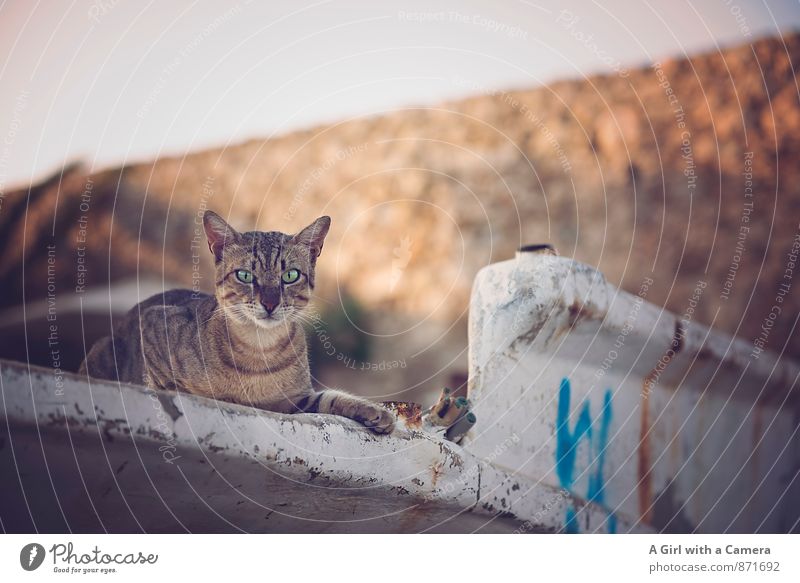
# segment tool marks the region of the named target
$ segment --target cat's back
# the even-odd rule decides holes
[[[148,308],[157,306],[198,307],[212,300],[213,296],[207,294],[185,289],[175,289],[156,294],[134,306],[127,314],[136,316]]]
[[[115,324],[114,329],[115,335],[126,337],[139,337],[140,329],[140,323],[148,316],[162,308],[190,308],[186,313],[192,313],[212,311],[216,302],[212,296],[186,289],[173,289],[154,295],[131,308],[121,320]]]
[[[163,336],[166,329],[176,330],[188,326],[196,332],[197,328],[195,324],[196,320],[205,320],[210,317],[217,305],[215,298],[209,295],[184,289],[174,289],[153,296],[133,307],[115,329],[122,337],[134,339],[138,344],[142,333],[151,336]]]
[[[176,322],[166,323],[163,318],[153,316],[164,312],[173,314],[184,312],[188,315],[201,315],[213,312],[216,303],[213,296],[185,289],[173,289],[152,296],[134,306],[121,318],[114,322],[112,334],[99,340],[93,345],[79,371],[97,378],[103,378],[125,382],[141,383],[144,370],[141,345],[141,325],[144,320],[167,326]]]

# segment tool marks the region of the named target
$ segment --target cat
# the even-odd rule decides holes
[[[282,413],[317,412],[337,415],[353,419],[377,433],[390,433],[396,424],[393,413],[370,401],[333,389],[315,391],[312,387],[303,323],[310,318],[304,313],[315,285],[315,267],[331,222],[328,216],[321,217],[293,236],[278,232],[238,232],[212,211],[205,211],[203,221],[208,246],[215,260],[215,295],[209,295],[187,290],[173,290],[158,294],[135,306],[114,326],[112,335],[96,342],[87,355],[78,372],[95,378],[142,384],[153,389],[176,390]]]

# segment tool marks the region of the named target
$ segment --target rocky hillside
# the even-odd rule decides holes
[[[199,261],[205,275],[211,260],[192,245],[198,212],[211,207],[241,228],[291,231],[326,213],[334,222],[319,268],[325,325],[315,332],[317,353],[333,352],[322,375],[385,397],[411,398],[417,390],[464,378],[467,301],[474,273],[485,264],[509,258],[520,244],[552,242],[560,253],[599,267],[611,281],[635,292],[645,276],[655,280],[647,300],[684,314],[699,279],[708,283],[692,318],[755,340],[783,282],[793,285],[767,341],[770,348],[800,355],[800,336],[791,334],[800,306],[800,276],[784,277],[800,217],[800,106],[796,76],[800,55],[800,35],[791,35],[685,60],[669,60],[631,73],[560,82],[537,89],[490,93],[457,79],[473,97],[458,102],[400,110],[386,116],[357,119],[221,149],[86,175],[77,167],[29,191],[8,193],[0,209],[2,304],[6,309],[22,302],[23,292],[29,301],[47,295],[48,243],[56,244],[55,279],[60,294],[72,294],[79,276],[90,286],[104,286],[108,279],[151,275],[207,289],[208,276],[198,279],[192,266]]]

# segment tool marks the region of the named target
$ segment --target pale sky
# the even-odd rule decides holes
[[[656,60],[729,46],[800,28],[799,0],[701,0],[576,2],[528,0],[327,1],[149,2],[126,0],[53,1],[9,0],[0,3],[0,192],[52,172],[65,161],[83,160],[91,169],[258,138],[348,117],[379,113],[403,106],[435,104],[488,89],[530,88],[558,79],[633,67]]]

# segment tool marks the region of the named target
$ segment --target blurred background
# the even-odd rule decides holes
[[[429,393],[466,383],[468,298],[473,277],[482,266],[510,258],[522,244],[552,243],[561,254],[598,267],[611,282],[635,293],[646,276],[655,280],[647,299],[678,313],[686,312],[699,279],[709,284],[694,312],[694,320],[751,340],[759,336],[772,299],[788,281],[784,307],[769,336],[768,348],[798,357],[800,342],[795,330],[800,304],[791,256],[792,243],[800,234],[800,97],[796,77],[800,54],[800,5],[795,1],[718,0],[657,2],[441,1],[383,3],[333,1],[257,3],[90,1],[43,3],[9,0],[0,7],[0,357],[75,371],[92,341],[108,333],[109,319],[167,286],[212,290],[211,263],[197,219],[210,207],[240,229],[295,231],[325,213],[334,219],[318,269],[318,326],[308,330],[316,381],[384,400],[430,401]]]

